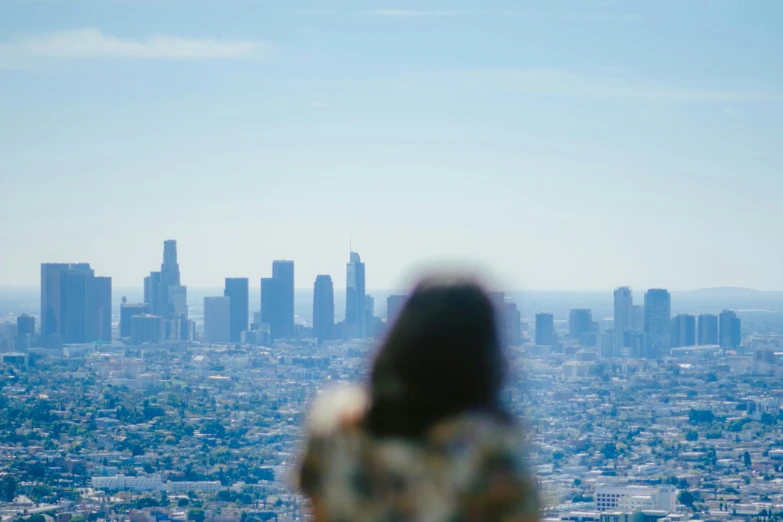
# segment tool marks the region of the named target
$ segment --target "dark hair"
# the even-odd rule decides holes
[[[467,411],[483,411],[508,419],[499,404],[499,392],[505,376],[505,368],[495,308],[491,299],[478,283],[470,279],[428,278],[419,283],[403,308],[381,347],[373,365],[370,382],[370,404],[364,423],[369,433],[375,436],[421,437],[433,425],[439,421]]]

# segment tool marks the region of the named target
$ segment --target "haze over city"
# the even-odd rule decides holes
[[[482,0],[0,0],[0,522],[375,522],[392,520],[558,522],[783,522],[783,152],[783,3],[778,0]]]
[[[350,238],[372,267],[367,280],[370,288],[398,288],[427,262],[462,262],[488,269],[504,288],[561,290],[664,287],[676,290],[728,286],[782,290],[780,223],[782,93],[780,4],[776,2],[530,2],[523,7],[505,0],[391,4],[361,1],[295,3],[71,0],[57,2],[9,0],[0,5],[0,185],[4,205],[0,206],[0,285],[36,286],[40,262],[87,260],[121,286],[135,286],[154,265],[162,239],[177,238],[191,286],[219,286],[226,275],[260,278],[274,258],[297,261],[297,287],[308,288],[318,273],[332,273],[339,287]]]

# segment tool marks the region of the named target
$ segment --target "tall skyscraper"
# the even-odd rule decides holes
[[[248,330],[249,316],[249,282],[247,278],[225,278],[224,296],[230,298],[230,341],[236,343],[241,342],[241,333]]]
[[[279,281],[279,295],[280,317],[282,332],[284,337],[293,337],[294,331],[294,262],[289,260],[277,260],[273,262],[273,278]]]
[[[112,342],[112,279],[109,277],[95,277],[94,282],[95,288],[96,328],[96,340],[104,342]]]
[[[506,327],[506,343],[511,346],[518,346],[521,342],[521,315],[515,302],[507,301],[505,304],[505,309],[504,311]]]
[[[169,319],[175,313],[173,304],[168,287],[175,287],[180,286],[180,272],[177,260],[177,246],[175,240],[165,240],[164,244],[163,263],[161,264],[160,277],[160,282],[158,299],[162,306],[161,314],[165,319]]]
[[[592,312],[588,309],[571,309],[569,315],[569,336],[573,339],[580,339],[582,335],[590,332],[592,328]]]
[[[365,295],[365,308],[366,320],[369,324],[375,315],[375,303],[374,298],[370,295]]]
[[[271,341],[284,337],[284,329],[281,318],[281,281],[274,278],[261,278],[261,321],[260,325],[268,325]]]
[[[720,313],[719,320],[719,336],[719,343],[722,348],[727,349],[731,349],[739,347],[741,344],[741,321],[737,316],[735,312],[728,310],[724,310]]]
[[[633,305],[632,292],[629,287],[620,287],[614,290],[614,327],[615,333],[619,336],[632,329],[631,326],[633,315]]]
[[[645,312],[645,333],[647,337],[648,351],[647,356],[651,358],[657,358],[669,353],[671,341],[671,300],[669,292],[664,289],[650,289],[645,294],[644,302]]]
[[[359,254],[355,252],[350,252],[350,260],[347,266],[346,293],[346,306],[345,323],[355,326],[357,336],[363,339],[366,335],[366,300],[365,277],[365,264],[362,262]]]
[[[334,326],[334,292],[332,278],[328,275],[318,275],[315,280],[314,289],[313,312],[313,333],[319,344],[327,340],[332,339]]]
[[[686,347],[695,346],[696,342],[696,316],[685,314],[679,314],[672,319],[671,336],[671,347]]]
[[[119,334],[120,338],[127,338],[131,336],[131,322],[133,316],[140,315],[148,315],[150,310],[150,305],[146,303],[138,303],[134,304],[122,303],[120,310],[120,330]]]
[[[144,282],[144,302],[150,305],[150,313],[157,315],[162,315],[162,312],[158,297],[159,293],[161,274],[160,272],[151,272],[149,276],[145,277]]]
[[[719,345],[718,336],[718,317],[710,314],[701,314],[698,318],[698,345]]]
[[[144,301],[150,305],[150,309],[153,314],[161,316],[164,320],[164,327],[171,329],[171,321],[187,319],[188,314],[187,305],[187,287],[181,285],[180,276],[180,271],[177,258],[177,245],[175,240],[165,240],[164,244],[163,261],[159,272],[152,272],[144,281]]]
[[[65,325],[63,336],[63,343],[89,343],[94,341],[97,336],[96,322],[97,316],[95,302],[95,282],[94,271],[88,263],[71,264],[66,274],[65,313]]]
[[[387,318],[387,324],[390,325],[395,321],[398,315],[402,309],[407,299],[407,295],[391,295],[387,297],[387,310],[386,314]]]
[[[59,338],[51,340],[55,343],[60,342],[64,330],[65,286],[65,275],[69,269],[69,263],[42,263],[41,268],[41,334],[42,340],[46,345],[52,337]]]
[[[111,340],[111,278],[96,278],[93,270],[88,263],[60,264],[45,264],[41,268],[41,308],[42,326],[41,335],[45,346],[56,346],[62,343],[88,343],[101,339]]]
[[[230,297],[204,297],[204,338],[207,342],[218,343],[226,343],[230,342]]]
[[[555,339],[554,325],[553,318],[553,314],[549,313],[539,313],[535,315],[536,324],[535,335],[536,345],[547,346],[553,346]]]

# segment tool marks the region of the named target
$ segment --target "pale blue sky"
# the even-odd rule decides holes
[[[486,267],[506,288],[601,289],[622,285],[684,289],[727,285],[783,290],[783,204],[783,3],[776,0],[694,1],[398,1],[0,0],[0,285],[36,285],[43,261],[86,261],[121,286],[136,285],[161,262],[163,239],[178,239],[184,284],[219,286],[225,276],[268,277],[272,258],[295,259],[297,287],[310,287],[317,273],[328,273],[343,287],[349,236],[367,264],[368,288],[396,287],[424,264],[445,260]]]

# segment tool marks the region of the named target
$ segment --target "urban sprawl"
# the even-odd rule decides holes
[[[292,476],[302,444],[304,413],[312,397],[323,388],[340,383],[365,381],[372,352],[405,302],[406,295],[388,295],[383,319],[376,316],[374,299],[365,291],[365,265],[353,251],[346,268],[345,319],[335,323],[335,294],[331,276],[319,274],[314,283],[312,321],[294,319],[294,262],[274,261],[271,276],[260,281],[260,311],[251,316],[249,282],[247,278],[226,278],[223,295],[203,299],[203,321],[190,318],[186,286],[181,284],[175,241],[165,241],[162,268],[144,279],[144,302],[112,306],[112,278],[96,276],[89,264],[42,263],[40,314],[23,313],[0,324],[0,520],[37,522],[203,520],[234,522],[309,520],[305,502],[292,486]],[[755,321],[751,331],[733,310],[699,310],[672,316],[671,293],[651,288],[637,305],[629,287],[614,290],[612,318],[594,317],[592,309],[573,307],[565,318],[537,309],[527,318],[506,293],[492,293],[504,320],[510,370],[504,400],[528,433],[530,466],[540,486],[544,520],[577,522],[770,521],[783,515],[783,395],[780,324]]]

